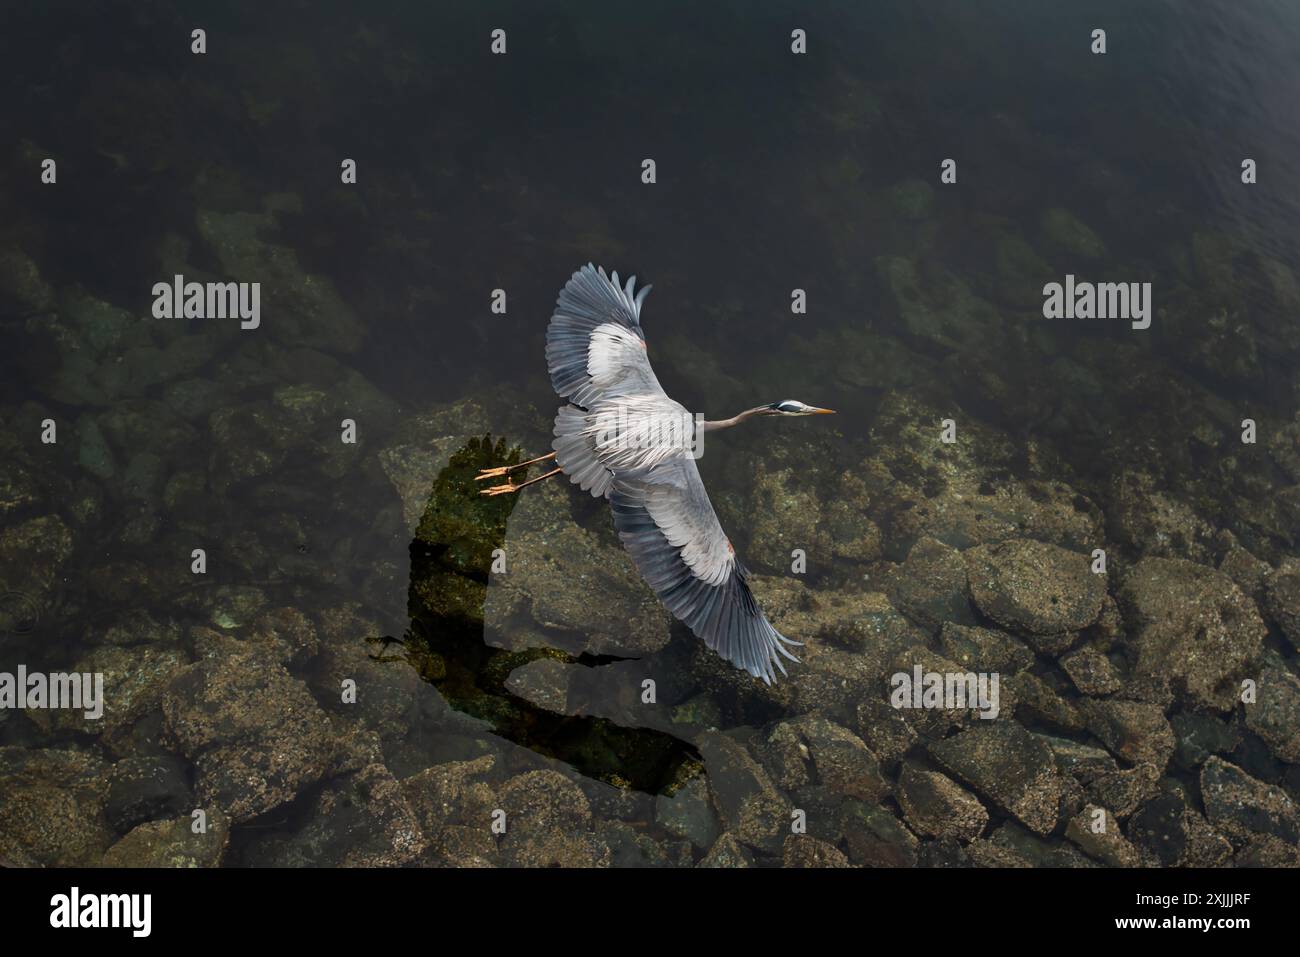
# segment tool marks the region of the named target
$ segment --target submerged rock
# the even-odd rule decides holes
[[[214,810],[207,817],[204,831],[196,834],[193,819],[187,815],[172,819],[142,823],[106,851],[101,866],[108,868],[179,868],[216,867],[221,864],[229,839],[229,823],[220,811]]]
[[[245,849],[242,863],[255,866],[320,866],[385,867],[401,866],[414,860],[426,848],[427,840],[406,800],[402,787],[383,765],[371,764],[351,773],[330,779],[311,801],[304,824],[288,836],[275,835]]]
[[[196,217],[199,232],[216,253],[224,272],[223,281],[260,281],[263,298],[260,304],[263,330],[276,340],[294,346],[303,346],[347,353],[359,349],[366,328],[342,299],[329,278],[306,272],[293,249],[266,241],[260,234],[278,229],[277,212],[295,205],[277,197],[268,198],[266,213],[200,211]]]
[[[832,844],[807,835],[798,835],[790,834],[785,839],[782,855],[782,866],[788,868],[846,868],[851,866],[847,857]]]
[[[1008,722],[984,722],[952,737],[930,744],[929,751],[936,761],[1017,818],[1037,834],[1049,834],[1056,826],[1060,801],[1064,791],[1064,782],[1057,770],[1052,750],[1043,742],[1016,724]]]
[[[636,571],[624,550],[615,542],[574,522],[569,512],[567,490],[553,485],[521,500],[511,515],[504,545],[507,572],[492,577],[484,606],[485,640],[494,646],[516,649],[538,644],[536,636],[540,627],[548,636],[544,643],[568,652],[640,656],[658,651],[669,643],[671,617]],[[517,628],[519,621],[531,622],[531,627]],[[600,595],[600,602],[592,602],[591,595]]]
[[[1103,700],[1085,700],[1082,706],[1088,729],[1101,740],[1112,753],[1132,763],[1150,763],[1161,769],[1165,768],[1174,748],[1173,731],[1159,705],[1125,700],[1107,699]]]
[[[199,800],[222,809],[237,824],[290,801],[305,788],[322,778],[340,753],[340,743],[330,722],[302,682],[290,676],[270,655],[251,652],[201,661],[182,670],[171,683],[162,699],[164,737],[197,767],[196,789]]]
[[[1047,238],[1064,252],[1088,260],[1105,258],[1107,252],[1104,244],[1094,231],[1065,208],[1055,207],[1045,211],[1042,218],[1042,229]]]
[[[1300,809],[1282,789],[1267,784],[1249,775],[1240,768],[1216,756],[1211,756],[1201,770],[1200,787],[1207,817],[1228,835],[1244,839],[1251,834],[1266,834],[1294,844],[1300,841]]]
[[[1300,650],[1300,561],[1288,559],[1267,577],[1265,589],[1265,606],[1270,616],[1295,649]]]
[[[1137,867],[1147,863],[1145,855],[1125,838],[1118,823],[1103,806],[1089,805],[1069,821],[1066,828],[1066,836],[1090,856],[1113,867]]]
[[[971,595],[982,612],[1000,624],[1037,638],[1082,630],[1098,620],[1106,594],[1106,577],[1092,572],[1087,557],[1044,542],[1022,539],[973,548],[964,553]]]
[[[908,824],[922,836],[941,838],[953,838],[969,843],[980,835],[988,821],[988,813],[978,799],[944,775],[905,762],[897,785],[898,800]]]
[[[817,715],[805,715],[777,726],[772,733],[772,741],[788,735],[794,741],[797,754],[807,753],[808,769],[817,781],[837,793],[870,801],[878,801],[890,788],[881,774],[878,759],[857,736],[850,731]],[[808,782],[800,780],[788,780],[792,787]]]
[[[116,763],[107,774],[108,788],[105,801],[105,814],[110,824],[120,833],[125,833],[140,824],[184,813],[194,808],[194,800],[183,764],[171,755],[146,756],[132,755]]]
[[[1136,657],[1133,669],[1138,676],[1166,677],[1179,694],[1194,705],[1219,711],[1230,709],[1236,699],[1237,683],[1259,654],[1267,630],[1252,601],[1222,572],[1181,559],[1145,558],[1125,578],[1119,596],[1136,627],[1128,642]]]
[[[1279,760],[1293,764],[1300,764],[1300,678],[1278,665],[1264,669],[1259,675],[1256,702],[1245,704],[1245,725],[1261,738]]]
[[[103,785],[105,766],[99,758],[87,752],[60,749],[30,750],[19,747],[0,747],[0,780],[4,780],[4,796],[0,803],[0,858],[17,866],[38,867],[95,866],[114,836],[103,814]]]
[[[553,771],[532,771],[517,776],[504,784],[499,791],[500,807],[505,813],[506,830],[500,841],[501,860],[507,866],[528,867],[582,867],[601,866],[608,863],[609,849],[592,831],[592,817],[587,798],[579,788],[560,773]]]

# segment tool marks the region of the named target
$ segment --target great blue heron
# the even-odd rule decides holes
[[[634,294],[634,276],[621,288],[617,271],[611,278],[590,263],[574,273],[559,295],[547,332],[546,358],[554,390],[567,402],[556,415],[552,453],[522,463],[483,470],[478,479],[505,477],[518,468],[554,459],[557,467],[541,476],[516,485],[509,481],[482,491],[486,496],[511,493],[562,472],[595,497],[608,498],[618,534],[639,572],[669,611],[725,660],[770,684],[776,675],[772,665],[786,673],[780,657],[798,661],[784,646],[801,644],[781,635],[764,616],[747,585],[748,573],[721,527],[694,461],[703,432],[727,428],[759,416],[799,417],[833,412],[790,399],[750,408],[728,419],[694,423],[686,409],[666,394],[651,368],[640,323],[641,306],[651,286],[646,285]]]

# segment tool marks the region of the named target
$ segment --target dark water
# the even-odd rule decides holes
[[[377,453],[417,436],[475,434],[481,423],[409,433],[411,418],[468,397],[483,409],[482,424],[540,455],[555,404],[541,351],[555,293],[588,260],[656,284],[643,313],[652,359],[669,394],[716,419],[787,396],[840,410],[834,422],[763,423],[719,439],[700,466],[737,544],[749,542],[746,472],[772,454],[819,490],[894,440],[878,414],[897,394],[1006,438],[1000,465],[1010,477],[1055,476],[1109,515],[1117,476],[1136,470],[1270,564],[1294,554],[1300,513],[1279,435],[1296,414],[1299,348],[1300,10],[1290,3],[952,3],[915,3],[428,4],[272,4],[48,3],[7,10],[0,241],[31,259],[50,293],[44,302],[8,290],[0,330],[0,417],[34,491],[7,510],[6,525],[58,514],[71,541],[50,577],[16,561],[4,588],[22,610],[4,661],[70,668],[128,613],[212,628],[215,589],[258,588],[262,607],[295,607],[310,617],[355,601],[354,640],[409,633],[410,530]],[[272,302],[258,331],[237,332],[228,320],[150,320],[151,288],[182,263],[188,278],[276,281],[267,245],[296,253],[294,273],[331,282],[352,324],[283,327]],[[1071,273],[1081,280],[1151,283],[1154,318],[1146,331],[1121,320],[1043,320],[1042,285]],[[77,365],[60,325],[84,295],[127,311],[132,329]],[[244,461],[276,431],[257,417],[298,386],[318,392],[310,439],[286,441],[268,464]],[[146,721],[114,743],[28,726],[11,717],[0,726],[0,741],[36,748],[72,742],[119,759],[155,736]],[[557,730],[540,712],[517,715],[513,738],[581,767],[585,731]],[[728,726],[762,725],[782,712],[730,686],[716,694]],[[124,359],[140,326],[169,324],[151,346],[208,336],[179,368],[181,348]],[[90,397],[55,382],[125,360],[133,372]],[[878,504],[859,504],[886,533],[882,560],[901,561],[913,541]],[[403,744],[404,773],[477,752],[434,742],[421,766],[418,743]],[[571,497],[570,515],[607,546],[613,542],[601,505]],[[814,560],[810,587],[860,580],[867,566]],[[1225,467],[1245,417],[1258,422],[1261,451]],[[88,467],[87,416],[106,432],[112,465]],[[591,714],[619,712],[627,681],[592,693]],[[359,420],[359,451],[334,450],[337,419]],[[48,415],[69,438],[50,453],[33,438]],[[201,585],[188,574],[190,548],[207,547],[211,569]],[[231,231],[251,250],[237,271],[220,246]],[[39,160],[57,158],[58,185],[39,184]],[[507,29],[508,55],[489,55],[490,30]],[[808,55],[790,54],[792,28],[808,31]],[[358,184],[339,183],[342,158],[357,160]],[[1135,559],[1148,544],[1118,537],[1115,550]],[[207,29],[208,53],[190,54],[193,27]],[[692,652],[678,629],[663,661]],[[794,288],[807,290],[807,315],[790,314]],[[1242,159],[1257,162],[1258,184],[1241,183]],[[1089,51],[1096,27],[1108,31],[1105,56]],[[185,407],[176,382],[210,396]],[[939,181],[944,159],[957,160],[957,183]],[[508,292],[507,315],[489,309],[496,288]],[[640,182],[644,158],[656,160],[657,183]],[[588,648],[594,666],[626,656]],[[1281,494],[1285,505],[1263,514],[1256,505]],[[433,477],[459,443],[438,450]]]

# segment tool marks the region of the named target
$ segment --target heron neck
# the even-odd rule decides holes
[[[760,406],[743,411],[730,418],[722,420],[707,420],[703,422],[703,429],[707,432],[733,427],[763,412],[768,410],[768,406]]]

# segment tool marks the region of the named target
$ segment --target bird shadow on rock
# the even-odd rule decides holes
[[[492,599],[497,580],[509,580],[515,547],[506,543],[512,515],[521,500],[519,495],[485,497],[476,477],[480,470],[519,463],[521,450],[489,435],[472,439],[452,454],[433,482],[421,519],[410,544],[409,625],[402,638],[385,638],[382,659],[404,658],[457,710],[488,723],[498,736],[609,784],[648,793],[670,793],[703,769],[699,754],[669,720],[655,721],[635,709],[646,693],[643,683],[652,667],[647,661],[624,658],[618,647],[581,648],[541,626],[528,614],[534,595],[520,608]],[[590,583],[570,582],[571,593],[582,606],[595,609],[600,597]]]

